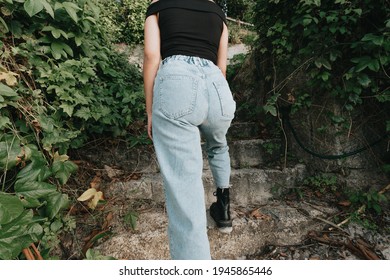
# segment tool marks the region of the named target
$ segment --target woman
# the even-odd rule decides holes
[[[211,259],[207,232],[205,203],[202,179],[202,157],[200,133],[206,142],[206,149],[216,188],[217,201],[210,206],[210,213],[221,231],[230,232],[232,228],[232,222],[230,218],[229,194],[230,164],[226,134],[234,116],[235,103],[225,77],[227,60],[228,33],[225,16],[220,7],[211,0],[160,0],[152,2],[148,9],[145,22],[144,85],[148,123],[147,128],[149,136],[153,141],[164,182],[167,212],[169,221],[168,230],[171,259]]]

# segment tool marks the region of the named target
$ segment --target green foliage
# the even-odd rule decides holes
[[[97,0],[98,4],[101,8],[106,30],[112,40],[117,43],[126,43],[130,45],[142,43],[143,41],[143,29],[146,11],[150,3],[150,0],[119,0],[117,1]]]
[[[60,243],[60,236],[67,233],[72,232],[76,227],[76,223],[73,217],[67,216],[63,216],[51,221],[45,221],[42,226],[43,228],[43,234],[40,240],[42,249],[44,248],[41,252],[42,257],[45,259],[50,259],[52,258],[50,254],[51,250],[57,248]]]
[[[74,0],[64,1],[42,0],[0,0],[0,7],[0,177],[2,198],[0,202],[0,259],[15,259],[23,248],[47,235],[47,227],[55,234],[67,227],[63,221],[62,212],[69,205],[69,198],[63,191],[64,186],[77,167],[66,155],[69,148],[78,147],[92,134],[101,133],[109,133],[113,135],[124,135],[129,124],[143,111],[141,74],[138,69],[129,65],[125,57],[116,53],[105,35],[96,0]],[[11,204],[19,205],[14,214],[5,212],[5,206]],[[42,241],[41,246],[47,246]]]
[[[91,249],[88,249],[86,253],[86,260],[116,260],[116,258],[110,256],[106,256],[102,255],[99,251]]]
[[[321,193],[325,193],[325,192],[330,190],[332,191],[336,191],[337,187],[337,178],[335,175],[329,174],[319,174],[317,175],[311,176],[304,179],[303,184],[312,187],[316,190],[320,191]]]
[[[124,221],[125,225],[129,226],[131,229],[135,230],[136,228],[137,221],[139,216],[137,212],[133,211],[129,211],[124,217]]]
[[[383,230],[379,225],[378,227],[377,223],[368,217],[359,213],[357,211],[351,213],[350,218],[351,222],[354,222],[360,225],[364,228],[375,231],[382,230]],[[388,233],[388,229],[384,229],[386,233],[387,231]]]
[[[252,22],[253,18],[255,3],[257,1],[251,0],[228,0],[226,1],[227,7],[227,15],[230,17],[241,20],[247,22]],[[218,2],[224,2],[222,1],[215,1]]]
[[[267,154],[272,155],[274,154],[281,149],[281,144],[279,143],[269,142],[265,142],[261,144]]]
[[[121,31],[122,41],[128,43],[141,43],[143,40],[143,29],[146,11],[146,10],[150,3],[150,1],[146,0],[140,0],[136,1],[130,0],[120,0],[121,3],[119,11],[120,13],[120,17],[118,22],[121,24]]]
[[[367,191],[369,192],[361,191],[353,192],[349,194],[349,198],[354,207],[359,207],[363,205],[367,208],[365,209],[373,210],[378,214],[382,214],[382,209],[383,203],[387,203],[388,201],[387,197],[385,195],[374,190]]]
[[[77,168],[75,164],[69,161],[67,156],[54,155],[54,159],[51,165],[43,155],[36,145],[32,144],[24,144],[17,138],[5,134],[0,137],[0,145],[2,149],[0,169],[4,170],[1,178],[2,180],[2,190],[0,193],[0,226],[1,230],[0,239],[0,259],[12,259],[18,256],[20,252],[23,248],[27,247],[33,242],[40,240],[43,235],[42,223],[50,221],[54,223],[58,220],[60,211],[66,208],[69,202],[68,196],[58,191],[57,185],[64,185],[70,176]],[[8,174],[15,174],[16,170],[18,173],[8,180]]]
[[[231,82],[237,74],[239,69],[241,68],[246,58],[246,54],[235,54],[230,61],[226,71],[226,79]]]
[[[1,192],[0,193],[0,259],[11,259],[18,255],[21,251],[23,249],[29,246],[32,242],[36,242],[42,234],[42,228],[33,216],[33,211],[25,209],[21,201],[15,196]]]
[[[281,94],[292,94],[288,101],[294,110],[311,105],[311,100],[318,95],[325,95],[339,99],[345,112],[352,112],[365,102],[376,102],[383,108],[388,108],[390,99],[389,79],[390,59],[390,5],[388,1],[382,0],[347,1],[341,0],[326,1],[310,0],[281,1],[276,0],[260,0],[256,5],[255,25],[259,35],[258,50],[265,57],[269,57],[269,74],[264,79],[270,81],[271,87],[266,110],[276,115],[277,104],[280,100]],[[303,73],[305,77],[304,81],[300,86],[294,85],[289,92],[284,92],[287,82]]]

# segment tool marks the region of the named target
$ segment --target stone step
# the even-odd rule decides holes
[[[282,202],[274,202],[264,206],[248,206],[244,208],[232,205],[231,209],[233,221],[233,231],[229,234],[220,233],[208,213],[208,232],[212,257],[214,259],[244,259],[251,255],[259,253],[262,247],[267,244],[290,245],[302,243],[302,238],[309,230],[318,230],[323,226],[318,223],[317,217],[325,218],[336,213],[336,209],[327,206],[303,204],[289,205]],[[123,221],[126,209],[113,212],[113,225],[111,237],[96,247],[101,254],[119,259],[148,260],[160,260],[169,259],[169,253],[167,233],[167,217],[163,207],[154,207],[140,212],[135,230],[129,229]]]
[[[153,145],[144,145],[136,147],[130,147],[126,141],[115,141],[108,143],[103,143],[99,145],[93,145],[79,149],[74,157],[86,160],[101,168],[106,165],[114,168],[121,169],[127,172],[158,172],[159,169],[154,150]],[[259,138],[260,132],[260,128],[254,123],[234,123],[229,130],[228,139],[232,168],[239,168],[260,167],[271,164],[279,159],[281,152],[281,141],[278,139],[273,139],[263,140]],[[206,170],[207,168],[207,160],[204,160]],[[204,159],[208,158],[204,152]],[[205,145],[202,145],[203,150]]]
[[[231,160],[231,166],[236,169],[241,168],[258,167],[262,167],[271,165],[275,163],[280,158],[281,152],[281,144],[280,140],[276,139],[263,140],[261,139],[250,139],[248,140],[237,140],[229,142],[229,152]]]
[[[260,125],[256,123],[252,122],[233,122],[230,127],[228,131],[227,138],[236,140],[243,139],[259,139],[261,135],[261,131],[262,129]]]
[[[78,151],[78,157],[83,158],[101,168],[108,166],[128,172],[139,173],[146,173],[159,172],[159,167],[153,146],[143,146],[136,148],[128,148],[125,143],[120,143],[116,146],[108,146],[100,147],[98,153],[96,153],[96,148],[91,150],[87,149]],[[275,163],[280,157],[280,141],[276,140],[248,139],[250,140],[241,140],[229,141],[229,150],[231,161],[231,165],[234,169],[270,166]],[[202,144],[203,154],[204,169],[209,169],[204,144]]]
[[[295,186],[297,182],[301,180],[305,177],[306,169],[304,165],[298,164],[296,166],[282,170],[274,169],[256,169],[252,168],[244,169],[233,169],[231,175],[231,185],[232,183],[231,195],[232,201],[238,205],[261,204],[267,203],[269,199],[274,197],[274,195],[286,190]],[[158,203],[164,202],[163,184],[160,173],[143,173],[140,178],[136,180],[120,181],[113,181],[103,190],[105,195],[109,197],[125,197],[128,199],[150,199]],[[203,176],[206,204],[210,205],[215,199],[213,195],[215,188],[212,175],[210,170],[204,170]]]

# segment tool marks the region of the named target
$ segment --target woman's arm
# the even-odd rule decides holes
[[[148,124],[147,129],[149,137],[152,139],[152,110],[153,92],[154,80],[156,76],[158,69],[160,61],[160,32],[158,24],[158,19],[157,15],[152,15],[146,18],[144,29],[144,55],[143,70],[144,88],[146,107],[146,111],[148,119]]]
[[[228,31],[227,27],[225,23],[223,23],[223,31],[220,40],[218,52],[217,66],[220,68],[224,76],[226,77],[227,60],[228,50]]]

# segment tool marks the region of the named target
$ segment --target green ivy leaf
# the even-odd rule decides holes
[[[27,183],[31,181],[45,181],[51,174],[50,169],[46,166],[46,162],[43,158],[37,157],[33,155],[32,158],[33,156],[32,162],[31,162],[19,172],[17,176],[17,180],[15,183],[15,185]]]
[[[77,47],[81,46],[83,38],[82,36],[78,35],[74,37],[75,42]]]
[[[382,46],[385,40],[383,34],[382,36],[378,36],[371,33],[368,34],[367,34],[361,39],[364,43],[365,42],[371,41],[374,44],[378,46]]]
[[[86,259],[89,260],[117,260],[114,257],[110,256],[105,256],[101,254],[97,251],[92,249],[88,249],[86,253]]]
[[[32,17],[40,12],[44,8],[43,4],[41,0],[26,0],[24,4],[24,8],[26,12],[27,12],[30,17]]]
[[[85,120],[87,120],[91,118],[91,112],[89,108],[87,107],[81,107],[74,115]]]
[[[0,96],[11,97],[11,98],[14,97],[18,97],[18,95],[13,89],[8,86],[3,84],[3,83],[0,82]]]
[[[16,138],[12,138],[5,141],[0,142],[0,169],[5,170],[9,170],[16,166],[21,160],[22,155],[22,149],[20,145],[20,141]]]
[[[10,222],[2,226],[2,230],[0,232],[0,259],[10,260],[18,256],[22,250],[27,247],[32,243],[37,241],[43,232],[42,228],[33,217],[33,210],[24,211],[17,217]]]
[[[82,10],[77,5],[71,2],[63,2],[62,4],[65,9],[70,17],[72,18],[75,23],[77,23],[79,19],[78,20],[77,11]]]
[[[73,56],[73,51],[70,46],[60,41],[55,41],[51,43],[51,46],[52,54],[55,59],[60,59],[62,55],[63,56],[66,58],[68,53],[71,56]]]
[[[128,225],[134,230],[136,229],[136,225],[138,218],[139,214],[133,211],[129,211],[124,217],[124,223]]]
[[[362,74],[358,76],[358,80],[360,84],[364,87],[368,87],[370,85],[371,81],[371,79],[367,76],[369,75],[363,74]]]
[[[67,195],[56,192],[47,197],[46,214],[50,219],[53,219],[60,211],[68,206],[69,200]]]
[[[54,17],[54,12],[52,6],[45,0],[40,0],[46,11],[54,20],[55,15]]]
[[[355,71],[358,72],[360,72],[367,68],[368,68],[373,71],[377,72],[379,70],[380,66],[378,59],[373,58],[368,56],[362,56],[364,57],[359,57],[351,59],[351,61],[357,64],[355,67]]]
[[[326,71],[322,72],[320,76],[323,81],[328,81],[330,76],[330,73]]]
[[[19,198],[25,208],[38,208],[45,204],[45,203],[43,200],[42,202],[37,198],[30,197],[21,195],[19,193]]]
[[[52,42],[51,47],[52,54],[55,59],[60,59],[62,55],[66,57],[66,53],[63,50],[61,43],[57,42]]]
[[[4,21],[2,17],[0,17],[0,22],[4,27],[5,31],[4,29],[5,32],[3,33],[8,33],[9,31],[8,27],[5,21]]]
[[[2,192],[0,192],[0,225],[3,225],[8,223],[12,220],[16,218],[22,213],[24,209],[22,204],[20,200],[16,197],[13,195]]]
[[[16,193],[20,195],[37,199],[56,193],[57,190],[55,186],[46,182],[30,181],[31,182],[26,182],[22,184],[21,183],[15,184],[15,189]]]
[[[72,48],[68,45],[64,43],[62,43],[62,47],[65,52],[71,56],[73,56],[73,52]]]
[[[353,9],[353,10],[357,15],[361,16],[363,11],[361,10],[363,9],[358,8],[357,9]]]
[[[319,58],[314,61],[314,62],[317,68],[319,68],[323,67],[329,70],[333,69],[332,68],[330,62],[326,59],[322,57]]]
[[[70,117],[73,115],[74,108],[75,106],[68,103],[63,103],[58,107],[62,108],[65,113]]]
[[[78,167],[76,164],[70,161],[55,161],[52,166],[52,170],[56,178],[60,180],[59,181],[62,185],[66,184],[72,173],[76,171]]]
[[[61,36],[61,34],[60,30],[56,29],[53,29],[51,32],[54,38],[57,39]]]
[[[0,129],[6,128],[7,126],[11,125],[11,123],[10,119],[6,116],[0,116]]]
[[[275,106],[271,105],[267,105],[263,106],[263,108],[264,109],[266,113],[270,113],[271,115],[276,117],[277,115],[277,110]]]

